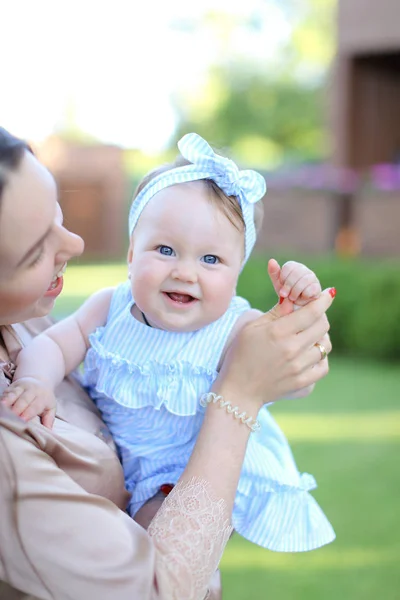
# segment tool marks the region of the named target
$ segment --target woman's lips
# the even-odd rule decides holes
[[[51,287],[45,292],[44,296],[48,298],[55,298],[60,295],[61,292],[63,288],[63,278],[62,276],[57,278],[56,284],[53,288],[51,283]]]

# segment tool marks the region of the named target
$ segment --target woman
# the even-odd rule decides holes
[[[64,600],[97,599],[203,599],[231,532],[230,515],[250,429],[215,405],[209,404],[200,434],[190,461],[179,482],[168,496],[146,532],[124,512],[127,500],[121,469],[112,443],[93,406],[76,383],[69,381],[60,385],[57,417],[52,431],[44,427],[36,420],[26,424],[0,405],[0,579],[38,598]],[[63,227],[54,180],[23,143],[0,129],[0,361],[0,391],[10,383],[16,353],[29,338],[46,325],[41,318],[48,314],[62,288],[62,273],[68,260],[83,251],[83,241]],[[315,302],[278,320],[276,316],[291,312],[289,301],[244,329],[231,349],[213,391],[254,418],[261,406],[298,389],[311,386],[328,372],[328,366],[318,342],[331,351],[326,313],[333,297],[326,291]]]

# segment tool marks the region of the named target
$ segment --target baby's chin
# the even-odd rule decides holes
[[[171,316],[155,316],[153,320],[146,315],[149,321],[157,328],[176,333],[187,333],[196,331],[202,329],[219,319],[222,315],[214,316],[216,317],[211,319],[201,318],[186,319],[184,318],[177,318],[175,315]]]

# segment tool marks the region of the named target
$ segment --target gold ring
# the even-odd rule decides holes
[[[325,347],[322,344],[318,343],[313,344],[319,349],[321,355],[320,360],[324,360],[327,356],[327,352]]]

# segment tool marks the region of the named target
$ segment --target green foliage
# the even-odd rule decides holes
[[[287,59],[292,71],[306,71],[308,75],[318,77],[326,70],[332,59],[335,51],[336,33],[335,21],[337,0],[283,0],[282,5],[288,17],[293,23],[292,32],[287,49]],[[288,61],[291,55],[291,62]]]
[[[331,327],[330,333],[336,353],[345,353],[350,355],[393,360],[400,358],[400,287],[399,264],[394,262],[381,262],[361,260],[342,260],[335,257],[329,258],[311,258],[299,259],[316,272],[323,287],[337,287],[337,297],[329,312]],[[253,306],[265,311],[276,303],[275,294],[267,279],[266,261],[258,257],[254,257],[249,262],[242,274],[237,292],[247,297]]]
[[[258,73],[252,73],[236,65],[235,70],[215,69],[210,75],[208,94],[218,96],[218,102],[210,103],[206,111],[200,103],[199,99],[192,103],[176,101],[177,109],[181,117],[177,132],[177,138],[190,131],[195,131],[218,147],[228,145],[237,159],[244,163],[255,165],[250,147],[246,153],[245,139],[266,140],[275,149],[272,154],[267,149],[264,155],[262,165],[270,168],[284,161],[316,160],[325,156],[325,145],[322,92],[318,86],[302,86],[294,81],[280,81],[269,79]],[[227,92],[222,94],[221,89]]]
[[[235,159],[253,167],[270,169],[285,162],[301,162],[326,158],[329,150],[325,132],[326,102],[324,88],[330,63],[333,57],[335,48],[335,11],[337,0],[282,0],[274,5],[283,15],[290,35],[283,37],[272,58],[252,55],[250,48],[248,54],[235,54],[235,33],[246,31],[251,45],[251,30],[263,31],[263,20],[269,18],[263,12],[261,2],[253,14],[249,8],[249,17],[238,22],[237,17],[218,11],[205,15],[198,23],[220,49],[220,54],[204,83],[178,93],[174,100],[178,120],[177,137],[194,130],[218,147],[229,146]],[[265,43],[268,47],[268,26],[265,30]]]

